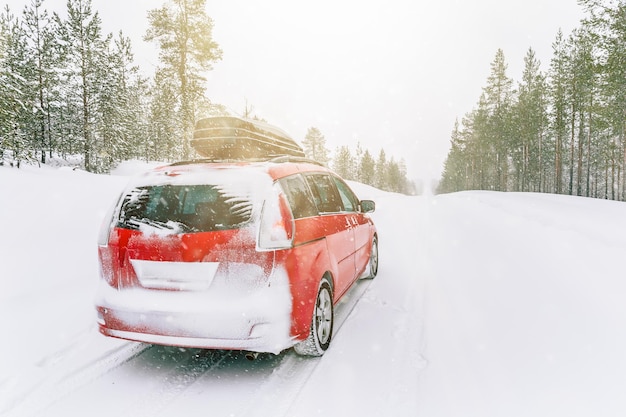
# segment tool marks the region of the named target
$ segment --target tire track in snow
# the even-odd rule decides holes
[[[234,375],[241,371],[245,373],[254,368],[254,361],[251,369],[240,352],[172,348],[127,342],[86,363],[72,366],[72,355],[85,355],[97,343],[103,343],[98,334],[91,334],[92,340],[79,340],[73,345],[42,361],[50,370],[51,377],[29,393],[25,400],[10,410],[6,417],[48,415],[63,415],[63,410],[79,407],[90,407],[92,403],[84,404],[83,393],[88,398],[107,384],[123,382],[122,390],[130,390],[134,399],[131,403],[121,401],[119,411],[125,415],[142,416],[169,415],[181,401],[192,400],[198,391],[212,395],[211,390],[221,377]],[[323,358],[308,358],[299,356],[290,350],[281,354],[282,358],[273,356],[257,360],[259,364],[252,387],[241,387],[241,398],[245,398],[230,415],[247,417],[267,416],[269,410],[272,416],[287,416],[303,387]],[[341,337],[341,328],[372,282],[364,280],[359,282],[342,299],[336,307],[334,338]],[[184,394],[193,385],[195,390],[188,394]],[[219,408],[219,398],[214,398]],[[133,377],[140,385],[133,383]],[[67,370],[68,362],[72,369]]]
[[[206,373],[209,373],[221,367],[225,360],[232,356],[234,352],[224,351],[200,350],[192,349],[189,350],[190,356],[184,361],[163,375],[157,387],[149,391],[144,397],[137,400],[132,407],[123,409],[125,415],[140,417],[144,416],[149,417],[156,416]],[[181,349],[181,352],[187,352],[187,349]]]
[[[108,351],[103,355],[86,363],[70,368],[69,372],[61,367],[62,363],[60,357],[72,353],[76,354],[76,350],[70,346],[47,359],[52,361],[51,377],[45,379],[14,405],[7,410],[6,417],[21,417],[32,416],[40,414],[59,400],[68,396],[85,385],[142,354],[150,345],[133,342],[126,342],[120,346]],[[80,345],[85,349],[89,344],[88,342]],[[43,360],[42,365],[46,364],[48,360]]]
[[[273,371],[268,379],[247,402],[247,406],[242,414],[234,414],[234,416],[249,417],[265,417],[271,414],[273,417],[292,416],[291,409],[308,380],[324,357],[301,357],[292,350],[285,353],[285,357]],[[364,295],[371,284],[372,280],[360,280],[355,285],[340,301],[335,308],[335,325],[333,331],[333,340],[337,337],[341,328]]]

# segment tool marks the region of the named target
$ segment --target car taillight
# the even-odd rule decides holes
[[[110,234],[113,224],[113,220],[116,205],[112,205],[107,212],[103,219],[100,229],[98,237],[98,246],[108,246],[109,238]]]
[[[257,245],[259,250],[274,250],[291,248],[293,239],[294,225],[294,219],[287,201],[284,195],[276,183],[272,189],[272,195],[265,202],[263,206],[259,228]]]

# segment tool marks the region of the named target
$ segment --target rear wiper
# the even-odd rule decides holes
[[[140,219],[130,219],[124,223],[134,228],[139,229],[142,225],[146,225],[153,228],[161,230],[167,230],[176,233],[183,233],[193,231],[194,229],[183,223],[177,222],[170,220],[166,222],[160,221],[144,218]]]

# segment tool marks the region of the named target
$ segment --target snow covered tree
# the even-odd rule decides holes
[[[20,22],[10,10],[7,5],[0,16],[0,152],[3,157],[6,150],[12,151],[12,159],[19,166],[22,160],[32,159],[30,138],[25,129],[32,118],[32,110],[27,96],[28,86],[25,76],[27,71],[26,44],[26,39],[23,28]]]
[[[142,97],[146,93],[145,82],[139,75],[138,68],[134,63],[130,39],[125,37],[121,31],[113,43],[109,43],[106,53],[106,63],[100,68],[102,84],[98,98],[97,130],[99,139],[98,146],[98,157],[99,171],[108,171],[118,161],[139,157],[141,152],[141,140],[146,134],[147,107]]]
[[[212,64],[221,58],[222,52],[212,36],[213,20],[205,13],[206,0],[170,0],[160,8],[148,11],[149,27],[144,40],[157,42],[160,49],[159,59],[162,65],[161,70],[176,81],[176,86],[180,127],[182,134],[182,158],[188,158],[190,154],[189,143],[195,122],[197,109],[196,104],[205,94],[203,73],[212,69]]]
[[[102,37],[101,20],[98,13],[92,11],[91,0],[67,0],[67,19],[63,20],[55,13],[54,18],[57,23],[57,35],[61,42],[64,68],[64,75],[68,84],[65,96],[65,112],[74,117],[67,118],[69,123],[78,123],[78,125],[66,127],[77,134],[81,143],[84,166],[87,171],[92,171],[96,168],[94,151],[97,147],[96,142],[97,138],[95,132],[97,117],[98,94],[101,90],[103,81],[101,69],[106,65],[106,48],[109,40]]]
[[[26,51],[29,71],[26,75],[29,88],[30,100],[34,109],[33,132],[35,149],[40,152],[41,162],[46,163],[46,150],[52,157],[53,141],[52,127],[53,113],[51,104],[59,87],[58,69],[59,65],[58,54],[58,46],[53,31],[54,23],[47,10],[43,9],[43,0],[31,0],[30,5],[25,6],[22,14],[24,25],[24,31],[28,44]]]
[[[150,90],[148,129],[149,133],[147,142],[144,146],[144,152],[146,160],[166,161],[174,159],[183,154],[183,144],[181,140],[183,133],[181,129],[181,125],[177,119],[178,114],[177,109],[178,105],[177,88],[172,78],[170,78],[167,71],[159,68],[156,72]]]

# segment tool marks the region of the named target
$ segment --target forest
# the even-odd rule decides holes
[[[168,0],[160,7],[147,11],[148,27],[143,40],[154,44],[159,52],[158,65],[149,77],[135,64],[131,39],[122,33],[104,34],[99,13],[92,8],[91,0],[68,0],[66,13],[62,16],[45,8],[45,0],[30,0],[22,10],[14,12],[7,5],[0,13],[0,164],[18,167],[23,163],[45,164],[53,160],[70,160],[88,172],[106,173],[123,161],[133,159],[168,162],[196,158],[189,144],[195,121],[203,117],[230,114],[225,106],[212,102],[207,94],[206,75],[222,57],[222,50],[213,37],[214,22],[206,12],[206,0]],[[328,156],[323,134],[313,126],[305,138],[300,138],[309,157],[322,157],[321,163],[340,169],[347,179],[362,180],[387,190],[408,193],[414,192],[415,186],[407,180],[404,161],[397,162],[381,149],[375,162],[368,150],[357,149],[355,156],[348,147],[337,147],[334,157]],[[313,154],[313,141],[325,151]],[[248,114],[248,103],[240,116],[260,118]]]
[[[524,58],[524,67],[521,80],[516,82],[507,75],[507,65],[503,50],[498,50],[490,67],[490,72],[477,104],[453,127],[450,148],[438,188],[440,193],[468,190],[523,191],[574,195],[624,201],[626,197],[626,3],[622,0],[578,0],[585,16],[569,36],[559,30],[552,44],[552,56],[547,71],[543,71],[534,50],[529,48]]]

